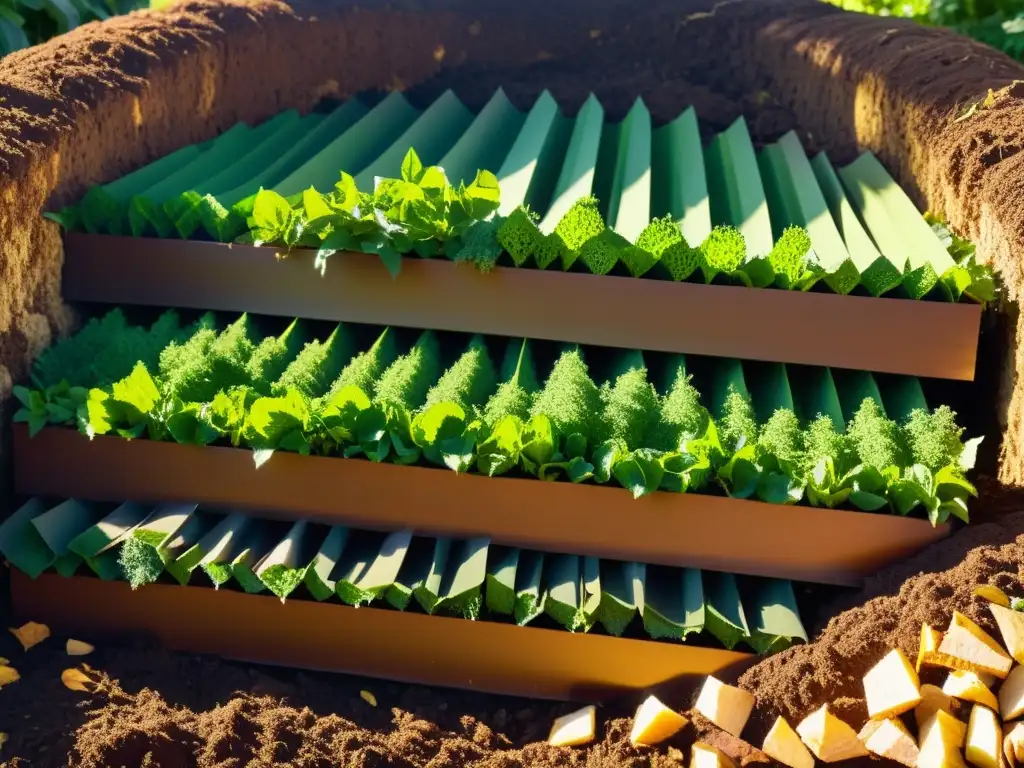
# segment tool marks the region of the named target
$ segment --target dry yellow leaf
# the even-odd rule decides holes
[[[9,736],[8,734],[4,732],[0,732],[0,747],[1,747],[9,740]]]
[[[436,47],[433,53],[433,57],[436,62],[440,63],[444,59],[446,54],[446,50],[443,44]]]
[[[993,585],[982,585],[975,588],[974,595],[990,602],[1006,608],[1010,608],[1010,601],[1007,595],[1000,589]]]
[[[19,673],[13,668],[4,664],[3,666],[0,666],[0,686],[8,685],[20,679]]]
[[[61,675],[62,683],[71,690],[89,693],[96,682],[83,672],[77,669],[71,668],[63,671]]]
[[[18,628],[10,628],[10,632],[17,638],[26,651],[30,649],[50,636],[50,631],[48,626],[35,622],[29,622]]]
[[[377,701],[374,695],[370,692],[366,690],[361,690],[359,696],[372,707],[377,707]]]
[[[81,641],[72,639],[68,639],[66,645],[66,653],[70,656],[83,656],[92,653],[95,649],[94,645]]]
[[[983,107],[990,108],[994,106],[996,102],[996,98],[993,90],[989,87],[987,95],[983,103]]]

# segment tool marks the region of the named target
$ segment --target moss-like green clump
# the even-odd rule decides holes
[[[783,232],[768,255],[768,261],[776,275],[776,279],[782,283],[781,287],[789,288],[795,284],[805,272],[808,254],[811,248],[811,241],[807,231],[800,227],[788,226]]]
[[[528,207],[520,206],[513,211],[500,225],[495,233],[499,244],[510,256],[517,266],[521,266],[535,254],[540,245],[542,237],[537,225],[538,217]]]
[[[347,386],[355,386],[361,388],[368,396],[373,397],[375,383],[386,369],[397,359],[399,352],[396,334],[392,329],[386,328],[369,349],[356,355],[344,368],[331,387],[330,392],[332,394]]]
[[[475,222],[463,236],[461,245],[453,257],[456,262],[469,262],[483,272],[488,272],[494,267],[503,250],[503,246],[498,241],[497,234],[504,222],[501,218],[496,217],[491,219]]]
[[[902,283],[902,273],[894,264],[884,257],[880,256],[872,262],[860,277],[860,283],[872,296],[880,296],[897,287]]]
[[[418,409],[424,402],[431,385],[437,381],[441,369],[439,344],[435,333],[431,331],[424,331],[408,353],[400,357],[385,371],[376,384],[375,399],[379,402],[405,408],[410,413]]]
[[[340,324],[325,341],[316,340],[307,344],[284,372],[272,388],[275,394],[283,394],[288,388],[294,388],[310,399],[324,395],[338,377],[343,367],[353,357],[354,345],[349,331]]]
[[[745,240],[739,230],[730,226],[716,226],[700,247],[701,259],[701,269],[705,277],[705,281],[709,283],[720,273],[732,274],[743,264],[747,253]]]
[[[563,269],[568,270],[579,257],[585,245],[605,231],[606,227],[598,209],[598,202],[596,198],[588,197],[579,200],[573,204],[556,226],[552,234],[558,244]]]
[[[214,313],[207,313],[198,322],[187,339],[173,342],[160,353],[158,368],[166,393],[184,398],[181,393],[209,385],[209,364],[208,357],[212,346],[217,338],[216,321]]]
[[[512,415],[524,420],[528,417],[532,399],[539,387],[529,341],[523,339],[522,343],[509,342],[501,370],[502,382],[495,393],[488,399],[484,409],[483,419],[488,426],[492,427],[506,417]]]
[[[155,582],[164,570],[164,564],[153,543],[147,541],[137,536],[129,536],[120,547],[119,561],[122,571],[133,590]]]
[[[594,275],[606,275],[617,265],[623,252],[633,247],[626,239],[609,229],[606,229],[587,241],[582,247],[579,258]]]
[[[598,440],[615,439],[624,441],[631,450],[645,447],[644,439],[660,416],[659,399],[655,390],[648,380],[647,372],[642,353],[637,350],[622,354],[609,380],[602,385],[601,394],[603,405],[600,431],[597,436]]]
[[[300,321],[295,319],[280,336],[266,338],[261,341],[250,357],[246,367],[246,373],[253,390],[262,395],[270,395],[272,384],[280,378],[288,366],[302,350],[304,335]]]
[[[599,390],[589,375],[588,369],[578,348],[574,348],[564,352],[556,362],[550,375],[535,400],[531,411],[532,415],[545,414],[563,435],[581,434],[589,440],[593,438],[598,425],[601,403]]]
[[[848,433],[860,461],[869,466],[881,469],[891,466],[903,466],[907,455],[900,431],[896,423],[886,417],[879,404],[872,398],[865,398],[848,427]]]
[[[949,465],[956,466],[963,450],[962,435],[964,429],[956,425],[956,413],[943,404],[931,413],[921,409],[916,409],[911,412],[904,426],[906,440],[914,462],[925,465],[933,471]]]
[[[211,339],[205,324],[180,348],[180,358],[175,368],[168,369],[174,356],[161,357],[160,363],[161,373],[167,376],[166,381],[168,393],[187,402],[209,402],[219,392],[251,382],[250,373],[247,366],[256,348],[253,339],[255,335],[254,323],[247,313]]]
[[[653,219],[641,233],[635,246],[625,249],[620,257],[634,277],[640,277],[657,264],[675,281],[686,280],[700,265],[701,255],[699,250],[691,247],[686,241],[675,221],[669,215],[659,218]]]
[[[670,386],[667,394],[661,401],[658,420],[652,427],[650,435],[647,441],[652,448],[668,451],[678,451],[685,437],[700,434],[708,417],[707,410],[700,404],[700,394],[692,384],[692,376],[687,374],[684,361],[680,358],[669,368]]]
[[[773,457],[777,461],[795,467],[801,467],[806,463],[804,441],[804,434],[796,414],[787,407],[776,410],[763,426],[757,442],[757,447],[759,454]]]
[[[127,376],[138,362],[143,362],[149,370],[155,369],[161,351],[172,341],[183,334],[179,316],[172,310],[163,313],[150,328],[130,325],[122,311],[118,307],[100,318],[91,319],[75,336],[57,341],[41,353],[33,368],[33,379],[44,389],[66,380],[72,385],[89,388],[106,386]]]
[[[823,415],[818,415],[808,426],[804,436],[805,455],[806,459],[805,471],[811,469],[822,458],[830,458],[836,463],[837,467],[846,465],[855,455],[850,437],[837,431],[830,417]]]
[[[725,399],[719,424],[719,436],[723,446],[732,451],[737,450],[741,440],[745,438],[745,443],[749,444],[758,439],[758,428],[752,403],[749,398],[744,396],[738,392],[730,385],[729,392]]]
[[[426,395],[425,409],[440,403],[454,403],[460,405],[468,414],[474,407],[483,405],[496,386],[496,373],[482,336],[476,335],[471,339],[467,349],[430,389]]]

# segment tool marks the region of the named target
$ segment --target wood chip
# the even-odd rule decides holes
[[[35,622],[29,622],[18,628],[10,628],[9,630],[19,641],[22,645],[25,651],[27,651],[50,636],[50,630],[48,626]]]

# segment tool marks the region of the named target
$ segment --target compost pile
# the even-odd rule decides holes
[[[168,653],[152,646],[102,647],[86,659],[100,682],[92,696],[65,689],[59,675],[70,663],[59,638],[52,638],[25,653],[8,641],[0,650],[9,656],[33,694],[0,696],[0,727],[10,738],[3,748],[11,766],[218,766],[428,766],[436,768],[463,766],[680,766],[697,735],[743,764],[769,762],[764,754],[688,712],[695,724],[655,749],[629,745],[630,718],[637,700],[623,700],[598,710],[598,741],[586,748],[551,748],[545,743],[552,720],[574,706],[439,690],[348,677],[254,668],[217,660]],[[915,655],[922,621],[942,626],[956,608],[990,631],[997,631],[982,600],[972,595],[977,584],[993,584],[1012,594],[1024,589],[1024,511],[966,529],[909,561],[879,573],[851,602],[864,603],[836,616],[810,645],[797,647],[761,662],[741,676],[738,684],[757,695],[757,707],[743,737],[757,745],[779,713],[795,723],[825,702],[857,729],[866,721],[861,677],[891,646]],[[656,692],[668,705],[685,709],[693,702],[700,679],[661,686]]]

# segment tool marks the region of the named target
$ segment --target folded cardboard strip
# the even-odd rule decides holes
[[[398,276],[393,278],[376,255],[342,252],[331,257],[323,275],[314,269],[312,251],[296,251],[282,259],[275,249],[192,241],[129,238],[71,233],[66,239],[63,287],[64,300],[216,310],[544,339],[604,346],[833,367],[946,379],[974,380],[982,307],[975,305],[673,282],[648,279],[499,267],[485,274],[471,265],[440,259],[405,258]]]
[[[257,470],[250,450],[103,437],[90,440],[72,429],[48,428],[31,438],[23,425],[15,425],[15,493],[24,496],[52,496],[114,502],[197,502],[214,509],[244,509],[262,517],[288,520],[307,519],[377,530],[415,529],[423,534],[461,538],[487,537],[497,544],[533,549],[838,585],[856,585],[865,576],[948,535],[949,524],[934,527],[925,519],[802,506],[787,506],[708,495],[658,492],[638,500],[619,487],[457,474],[448,470],[279,452]]]
[[[211,654],[243,661],[357,674],[418,684],[443,686],[535,698],[598,701],[688,676],[713,674],[752,663],[758,658],[749,654],[673,643],[619,638],[513,625],[294,599],[284,603],[273,597],[203,587],[154,584],[133,591],[126,583],[81,576],[67,578],[47,573],[34,580],[16,570],[11,573],[13,609],[16,620],[45,622],[54,631],[93,641],[144,633],[171,650]]]

